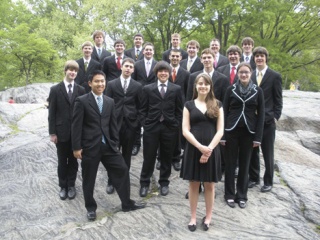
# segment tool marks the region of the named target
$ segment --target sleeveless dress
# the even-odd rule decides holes
[[[216,146],[208,160],[208,162],[203,164],[199,161],[202,155],[202,153],[195,147],[186,140],[186,144],[184,152],[184,157],[181,168],[180,177],[185,180],[205,182],[217,182],[221,180],[221,160],[220,149],[219,144]],[[208,146],[214,137],[216,130],[217,118],[210,118],[205,114],[202,113],[196,106],[194,100],[192,100],[185,103],[185,107],[188,109],[190,117],[190,131],[199,142],[204,145]],[[223,107],[222,106],[221,102],[217,102],[219,103],[219,108]]]

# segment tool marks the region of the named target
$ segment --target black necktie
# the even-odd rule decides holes
[[[69,90],[68,93],[69,101],[71,101],[72,97],[72,89],[71,91],[72,87],[72,84],[69,84],[68,86]]]

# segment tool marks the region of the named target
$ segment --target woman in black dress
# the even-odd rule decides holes
[[[253,148],[254,147],[259,147],[261,142],[264,122],[264,98],[262,89],[253,83],[251,79],[252,70],[250,65],[244,62],[239,64],[237,71],[239,80],[227,89],[225,96],[223,105],[225,117],[225,134],[221,143],[226,146],[225,171],[225,198],[227,205],[233,208],[235,207],[235,201],[241,209],[246,207],[248,186],[248,175],[250,160]],[[239,162],[239,172],[235,191],[235,178],[234,174],[237,158]]]
[[[189,198],[191,213],[191,219],[188,225],[190,231],[196,231],[196,212],[199,194],[199,190],[200,182],[204,182],[206,211],[206,214],[202,221],[203,230],[208,230],[211,220],[214,201],[215,187],[215,183],[221,179],[221,168],[219,142],[223,134],[224,115],[222,105],[214,96],[212,80],[208,74],[203,73],[197,76],[194,85],[194,93],[193,100],[186,102],[183,112],[183,119],[182,126],[183,134],[187,141],[185,151],[184,160],[182,164],[181,177],[185,180],[189,180]]]

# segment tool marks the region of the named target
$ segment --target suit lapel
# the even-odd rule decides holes
[[[75,100],[76,96],[78,96],[78,89],[79,91],[78,86],[75,82],[74,85],[73,92],[71,102],[72,104]]]
[[[263,77],[262,78],[260,85],[260,86],[264,84],[266,83],[264,82],[268,82],[266,80],[270,77],[271,73],[269,69],[268,67]]]
[[[90,106],[100,115],[100,112],[96,101],[93,94],[91,92],[89,93],[89,97],[88,101]]]
[[[68,94],[67,93],[64,83],[65,82],[61,82],[60,85],[60,90],[66,99],[68,103],[70,103]]]
[[[121,82],[120,78],[119,78],[115,80],[115,85],[119,91],[119,92],[124,93],[124,90],[121,84]],[[129,85],[128,87],[127,85],[127,91],[128,89]]]

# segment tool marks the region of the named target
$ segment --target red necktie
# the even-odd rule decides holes
[[[120,59],[121,59],[120,55],[117,59],[117,62],[116,62],[118,70],[122,69],[121,68]]]
[[[172,79],[174,83],[176,79],[176,70],[177,69],[173,68]]]
[[[232,70],[230,76],[230,84],[232,85],[233,84],[236,73],[235,71],[236,69],[233,65]]]

